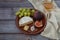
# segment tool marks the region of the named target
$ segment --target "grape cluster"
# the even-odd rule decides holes
[[[16,12],[16,15],[20,17],[27,16],[33,16],[33,15],[35,11],[34,9],[24,8],[20,8],[19,11]]]

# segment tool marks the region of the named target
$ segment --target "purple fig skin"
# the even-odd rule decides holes
[[[39,21],[43,19],[44,17],[43,13],[38,11],[36,11],[33,16],[34,21],[38,20]]]

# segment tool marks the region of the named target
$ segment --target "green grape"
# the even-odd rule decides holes
[[[26,10],[27,16],[30,16],[30,9],[28,9]]]
[[[22,13],[18,16],[21,17],[23,16],[23,13]]]
[[[22,17],[20,14],[19,17]]]
[[[25,12],[23,11],[22,11],[22,15],[23,17]]]
[[[25,14],[21,13],[21,17],[22,16]]]
[[[31,10],[31,16],[33,16],[33,15],[35,11],[36,10]]]
[[[20,12],[20,15],[23,16],[23,12],[24,11]]]
[[[28,12],[28,16],[30,16],[30,12]]]
[[[25,9],[21,10],[24,12],[27,10]]]
[[[20,11],[22,14],[23,10],[23,9],[21,9]]]
[[[27,13],[25,11],[24,16],[27,16]]]
[[[32,12],[35,12],[35,10],[32,10]]]
[[[19,10],[17,13],[16,11],[16,15],[19,15],[20,14]]]
[[[22,11],[23,15],[25,11],[25,10],[24,8]]]

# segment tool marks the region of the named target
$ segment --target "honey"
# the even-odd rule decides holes
[[[46,0],[43,4],[46,10],[51,11],[49,10],[53,9],[53,3]]]

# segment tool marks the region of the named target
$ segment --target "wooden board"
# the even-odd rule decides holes
[[[2,1],[7,2],[21,2],[21,0],[5,0],[0,0],[0,2],[4,2]],[[60,1],[60,0],[54,0],[56,1]],[[22,0],[23,1],[28,1],[26,0]]]
[[[26,40],[30,39],[31,40],[31,37],[23,34],[0,34],[0,40]]]
[[[0,40],[27,40],[27,37],[31,39],[29,40],[48,40],[48,38],[43,37],[39,35],[34,36],[32,35],[33,36],[29,35],[29,36],[23,34],[23,32],[18,29],[15,24],[15,16],[16,18],[15,13],[19,8],[23,7],[32,8],[34,7],[26,0],[22,1],[22,2],[19,0],[0,0]],[[59,4],[58,1],[57,3]]]
[[[16,26],[15,21],[13,20],[9,21],[11,20],[6,20],[4,21],[0,21],[0,33],[22,33]]]
[[[15,22],[15,13],[18,9],[17,8],[13,8],[13,10],[10,8],[0,8],[0,40],[19,40],[17,39],[22,40],[26,40],[27,39],[26,35],[24,35],[22,31],[17,28]],[[30,39],[30,40],[34,40],[34,37],[29,35]],[[43,40],[44,39],[48,39],[46,38],[45,38],[41,37],[43,38],[39,37]],[[36,37],[38,37],[37,35]],[[37,40],[39,40],[38,38]],[[15,11],[15,9],[16,9],[16,10]]]
[[[22,2],[0,2],[0,8],[10,8],[21,7],[28,7],[32,8],[32,4],[29,3],[29,1],[26,1]]]
[[[22,1],[23,2],[27,0],[0,0],[0,2],[21,2]]]

